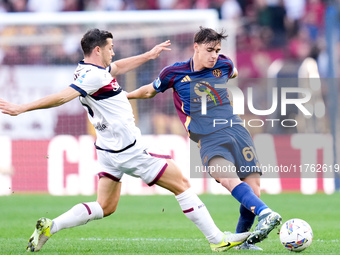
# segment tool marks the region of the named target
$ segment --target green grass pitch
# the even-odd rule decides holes
[[[102,220],[90,222],[86,225],[58,232],[47,242],[39,254],[212,254],[207,241],[195,225],[184,216],[174,196],[121,196],[117,211],[112,215]],[[269,206],[280,213],[285,221],[292,218],[302,218],[310,224],[314,233],[314,239],[312,245],[301,253],[306,254],[340,254],[340,194],[327,195],[323,194],[309,195],[303,195],[295,193],[272,195],[265,194],[261,197]],[[28,240],[34,229],[34,225],[37,219],[42,216],[53,218],[67,210],[77,203],[94,201],[95,197],[74,196],[58,197],[47,195],[15,195],[0,197],[0,254],[26,254],[25,249]],[[223,231],[235,231],[238,216],[238,204],[231,196],[221,195],[200,195],[201,200],[205,203],[217,225]],[[278,231],[274,230],[259,246],[263,248],[263,252],[240,251],[232,249],[227,253],[236,254],[293,254],[283,248],[279,241]]]

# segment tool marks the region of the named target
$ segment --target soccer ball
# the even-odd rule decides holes
[[[311,245],[313,238],[313,233],[311,228],[309,224],[303,220],[299,219],[290,219],[283,224],[280,230],[280,240],[283,246],[287,249],[291,251],[301,251],[305,249]]]

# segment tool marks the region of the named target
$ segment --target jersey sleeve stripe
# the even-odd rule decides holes
[[[173,94],[173,98],[174,104],[178,114],[180,120],[186,129],[187,132],[188,130],[188,126],[190,122],[190,117],[188,123],[188,115],[184,110],[184,105],[180,97],[176,91],[174,91]]]
[[[232,76],[233,72],[233,66],[230,62],[222,61],[223,63],[229,66],[228,77],[229,78]]]
[[[87,96],[87,92],[80,88],[74,84],[71,84],[70,87],[71,87],[80,93],[81,93],[82,96],[85,97]]]
[[[177,71],[181,71],[190,70],[190,68],[189,68],[187,63],[185,63],[185,64],[177,66],[170,66],[166,68],[162,71],[160,75],[160,79],[163,80],[169,73]]]

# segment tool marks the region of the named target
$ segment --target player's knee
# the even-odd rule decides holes
[[[234,178],[215,178],[216,181],[220,182],[220,184],[224,187],[230,192],[232,192],[232,191],[235,187],[241,183],[242,182],[238,179]]]
[[[103,216],[106,217],[112,214],[116,211],[117,207],[117,204],[109,204],[105,203],[102,205],[101,206],[103,210]]]
[[[191,187],[191,186],[187,178],[183,177],[182,178],[182,179],[177,181],[173,186],[171,191],[176,195],[178,195],[182,193]]]
[[[188,189],[191,187],[189,180],[186,178],[184,177],[182,178],[183,188]]]
[[[102,211],[104,212],[103,216],[106,217],[112,214],[116,211],[116,208],[113,209],[109,208]]]
[[[254,194],[258,197],[260,197],[261,193],[260,188],[256,188],[254,189],[253,187],[253,190]]]

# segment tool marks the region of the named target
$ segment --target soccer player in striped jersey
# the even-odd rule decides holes
[[[213,251],[223,251],[241,243],[246,240],[250,233],[235,234],[228,232],[222,233],[215,224],[207,209],[199,198],[192,190],[188,181],[174,162],[169,156],[150,151],[146,145],[141,142],[139,129],[135,125],[132,109],[125,92],[123,92],[115,77],[131,70],[150,60],[158,57],[161,52],[169,50],[170,42],[166,41],[157,45],[146,53],[112,62],[112,58],[115,54],[113,48],[113,37],[110,32],[97,29],[92,29],[85,33],[81,41],[82,48],[84,55],[84,60],[79,62],[74,74],[74,80],[72,84],[60,92],[29,103],[18,105],[0,99],[0,107],[2,113],[14,116],[29,111],[59,106],[78,97],[88,114],[88,118],[95,128],[97,137],[96,144],[98,161],[101,168],[98,174],[99,178],[97,194],[97,201],[77,204],[68,211],[52,220],[44,217],[38,220],[34,231],[28,242],[27,251],[35,252],[39,251],[49,238],[60,230],[85,224],[93,220],[101,219],[115,212],[120,197],[121,185],[120,179],[125,174],[141,178],[149,186],[156,184],[172,192],[175,196],[184,214],[198,227],[208,240]]]
[[[253,232],[244,243],[236,248],[243,249],[261,250],[255,243],[262,241],[271,231],[281,223],[282,219],[278,213],[272,211],[260,198],[260,178],[261,172],[251,136],[243,125],[239,116],[233,114],[233,108],[229,99],[228,90],[214,85],[225,84],[229,79],[237,77],[238,73],[231,59],[219,53],[221,49],[221,41],[227,37],[223,31],[219,33],[212,29],[201,27],[194,37],[194,56],[185,62],[178,62],[163,69],[156,80],[152,84],[145,85],[128,94],[128,99],[147,98],[153,98],[157,93],[172,89],[174,104],[179,117],[192,141],[198,142],[202,162],[206,169],[236,169],[237,173],[233,171],[209,171],[210,175],[230,192],[240,203],[240,215],[236,230],[236,233],[248,232],[252,227],[256,214],[259,221]],[[228,122],[224,121],[224,125],[213,125],[215,120],[228,120]],[[206,104],[206,114],[202,114],[202,104]],[[248,167],[252,171],[242,171],[242,167]]]

